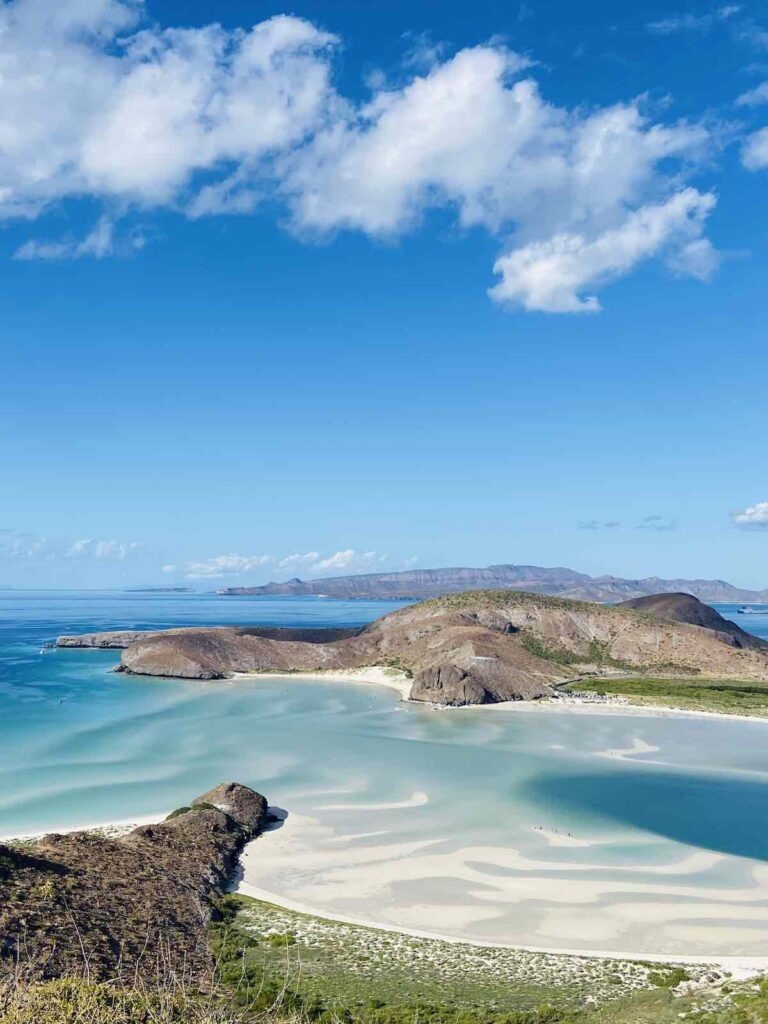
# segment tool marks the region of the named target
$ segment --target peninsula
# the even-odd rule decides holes
[[[409,699],[454,706],[552,697],[557,687],[582,676],[609,678],[628,674],[659,677],[736,680],[758,684],[768,683],[768,643],[751,636],[690,595],[671,595],[647,604],[603,605],[518,592],[489,590],[459,593],[397,610],[358,630],[282,629],[254,626],[187,628],[148,632],[101,633],[59,637],[58,646],[123,648],[119,671],[142,675],[197,679],[219,679],[238,673],[304,673],[363,670],[374,666],[402,673],[410,682]]]

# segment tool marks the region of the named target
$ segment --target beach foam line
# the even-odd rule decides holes
[[[7,833],[0,836],[0,842],[24,842],[37,840],[51,834],[67,834],[86,831],[86,832],[103,831],[108,832],[111,836],[114,831],[114,837],[127,834],[135,828],[145,825],[156,824],[163,821],[171,813],[170,809],[168,812],[106,822],[71,825],[60,827],[49,827],[40,831],[20,833]]]

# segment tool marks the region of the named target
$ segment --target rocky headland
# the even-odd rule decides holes
[[[359,670],[372,666],[398,669],[411,678],[410,699],[446,705],[467,705],[550,697],[558,685],[582,675],[646,674],[768,682],[768,644],[738,629],[690,595],[675,595],[679,600],[646,607],[595,604],[512,591],[489,590],[456,594],[400,609],[358,630],[280,630],[258,627],[216,627],[176,629],[142,633],[104,633],[60,638],[59,646],[124,647],[119,672],[194,679],[218,679],[236,673]]]
[[[74,974],[97,980],[164,982],[205,984],[214,967],[207,928],[217,912],[216,904],[233,874],[244,845],[263,831],[268,815],[266,798],[246,787],[228,782],[202,795],[161,824],[143,826],[116,840],[88,831],[48,835],[28,846],[0,845],[0,975],[23,969],[26,977],[48,978]]]

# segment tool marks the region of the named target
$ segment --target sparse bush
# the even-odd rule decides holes
[[[167,816],[165,820],[169,821],[188,813],[193,809],[189,806],[183,806],[174,810]]]

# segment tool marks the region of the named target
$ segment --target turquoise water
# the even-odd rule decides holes
[[[163,814],[225,779],[251,784],[289,814],[285,826],[255,843],[246,861],[246,884],[308,907],[363,920],[476,939],[557,948],[768,956],[768,723],[515,707],[442,711],[400,702],[395,692],[372,686],[262,677],[249,681],[202,683],[125,677],[111,672],[119,657],[112,652],[65,650],[40,655],[41,644],[62,632],[220,622],[337,625],[360,624],[392,609],[393,605],[304,599],[226,599],[200,595],[0,593],[0,836]],[[746,616],[741,624],[768,633],[768,617]]]

